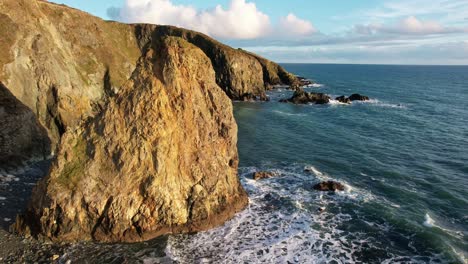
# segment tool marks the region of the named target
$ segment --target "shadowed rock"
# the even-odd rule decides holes
[[[311,80],[307,79],[304,77],[299,76],[297,77],[298,79],[301,87],[302,86],[308,86],[313,84],[313,82]]]
[[[342,184],[338,182],[332,181],[324,181],[326,182],[322,182],[313,186],[314,189],[320,191],[333,191],[331,192],[339,191],[343,191],[345,190],[345,186]]]
[[[49,155],[51,150],[49,137],[45,128],[40,124],[32,111],[20,101],[0,82],[0,168],[4,169],[21,165],[25,161],[31,158],[36,157],[45,159]]]
[[[366,96],[358,94],[352,94],[349,98],[350,101],[366,101],[370,100],[370,98]]]
[[[285,103],[290,102],[296,104],[307,104],[311,103],[316,104],[326,104],[330,102],[330,98],[327,94],[319,93],[307,92],[300,88],[294,92],[294,93],[292,97],[288,99],[283,99],[279,101]]]
[[[350,104],[351,102],[352,101],[348,98],[344,96],[338,96],[340,97],[336,97],[335,100],[341,103]]]

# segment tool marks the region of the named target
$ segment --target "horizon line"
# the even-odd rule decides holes
[[[307,64],[338,65],[359,65],[380,66],[443,66],[462,67],[468,67],[468,64],[407,64],[387,63],[346,63],[320,62],[276,62],[279,64]]]

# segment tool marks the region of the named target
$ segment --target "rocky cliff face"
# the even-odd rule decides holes
[[[148,35],[151,34],[155,38],[160,38],[166,36],[176,36],[184,39],[200,48],[210,59],[216,74],[216,81],[231,99],[238,100],[267,100],[265,91],[273,85],[282,84],[295,86],[299,83],[297,77],[287,72],[279,65],[252,53],[239,49],[234,49],[198,32],[192,31],[171,26],[137,25],[136,28],[138,39],[143,40],[141,45],[144,45],[144,40],[149,39]]]
[[[83,119],[96,114],[107,94],[115,92],[130,76],[141,53],[138,47],[132,27],[115,23],[108,23],[82,12],[40,1],[21,1],[3,0],[0,3],[0,31],[2,35],[0,42],[0,81],[13,95],[34,113],[41,124],[48,132],[54,151],[65,129],[75,126]],[[0,148],[0,154],[5,152]]]
[[[14,167],[20,165],[19,162],[33,156],[45,158],[50,152],[50,141],[48,137],[47,132],[40,124],[37,120],[33,112],[12,95],[10,91],[0,82],[0,150],[1,148],[0,162],[3,168]]]
[[[202,34],[173,27],[148,25],[126,25],[113,22],[106,22],[80,11],[38,0],[5,0],[0,2],[0,115],[4,129],[0,134],[0,160],[22,159],[37,155],[46,155],[51,150],[57,152],[49,175],[41,181],[34,190],[30,205],[24,215],[18,217],[15,227],[18,232],[58,240],[136,241],[148,239],[164,233],[202,230],[224,222],[247,204],[247,197],[238,180],[237,129],[229,99],[264,98],[267,85],[279,83],[293,83],[294,79],[279,66],[248,53],[228,47]],[[25,122],[20,128],[15,122]]]

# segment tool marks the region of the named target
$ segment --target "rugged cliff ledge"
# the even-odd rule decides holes
[[[244,51],[233,49],[199,33],[169,26],[131,25],[103,21],[78,10],[37,0],[5,0],[0,2],[0,115],[3,119],[0,134],[0,159],[7,163],[20,161],[35,156],[47,156],[52,149],[56,154],[49,175],[38,183],[26,213],[18,217],[15,227],[17,232],[59,240],[140,241],[171,232],[184,232],[202,230],[220,224],[246,206],[248,200],[237,176],[237,127],[233,117],[231,99],[266,99],[265,90],[272,84],[295,84],[296,78],[274,63]]]

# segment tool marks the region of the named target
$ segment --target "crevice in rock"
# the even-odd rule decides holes
[[[98,229],[100,226],[102,229],[102,224],[104,220],[108,213],[108,211],[113,201],[113,196],[111,196],[107,201],[103,210],[96,222],[92,230],[91,235],[94,240],[96,240],[96,238],[95,236]]]
[[[4,166],[14,167],[18,166],[27,160],[34,157],[41,157],[45,160],[50,153],[51,147],[51,141],[45,128],[41,125],[33,111],[14,96],[4,84],[0,81],[0,167],[6,168]]]
[[[106,69],[103,79],[104,88],[104,92],[106,96],[106,99],[115,95],[115,93],[112,89],[111,79],[110,72],[109,68],[107,66]]]
[[[58,141],[65,132],[66,131],[66,127],[61,117],[58,109],[59,101],[58,91],[57,87],[53,86],[51,86],[47,92],[47,112],[48,116],[46,117],[46,121],[50,129],[56,133],[57,141]]]

